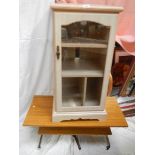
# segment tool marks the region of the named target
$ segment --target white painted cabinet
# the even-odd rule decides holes
[[[112,60],[115,41],[115,36],[117,20],[117,14],[122,11],[121,7],[100,6],[88,5],[73,5],[55,4],[51,6],[53,11],[54,41],[54,47],[55,69],[55,84],[54,105],[52,119],[55,123],[56,122],[64,120],[77,119],[94,119],[103,120],[106,115],[105,106],[105,101],[107,94],[108,83]]]

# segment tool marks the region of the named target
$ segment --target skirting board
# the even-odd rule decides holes
[[[96,120],[96,119],[100,121],[101,121],[105,119],[107,114],[106,111],[93,111],[85,112],[87,111],[79,112],[57,112],[53,111],[52,120],[52,122],[60,122],[64,120],[73,120],[84,119],[89,120],[89,119],[93,120],[92,119]]]

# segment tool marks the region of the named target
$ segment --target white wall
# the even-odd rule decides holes
[[[51,19],[52,19],[51,15],[50,4],[55,2],[53,1],[55,0],[20,0],[20,38],[19,42],[20,46],[20,65],[19,69],[20,81],[19,99],[20,105],[20,116],[22,116],[26,112],[28,108],[31,103],[32,97],[35,94],[41,94],[45,95],[52,94],[52,80],[53,74],[52,70],[53,64],[52,66],[53,61],[52,54],[52,31],[51,33],[52,28]]]

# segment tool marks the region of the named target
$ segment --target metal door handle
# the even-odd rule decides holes
[[[57,51],[56,54],[58,60],[60,56],[59,46],[57,46]]]

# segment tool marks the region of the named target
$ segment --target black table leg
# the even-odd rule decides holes
[[[73,136],[75,140],[79,150],[81,150],[81,148],[78,137],[75,135],[71,135]]]
[[[78,136],[74,135],[72,135],[75,140],[79,150],[81,150],[81,147],[79,141]],[[106,135],[105,137],[107,145],[106,148],[106,150],[109,150],[110,148],[110,142],[108,136]],[[38,148],[41,148],[41,144],[43,136],[44,135],[41,135],[39,141]]]
[[[109,150],[110,148],[110,143],[109,139],[107,135],[105,135],[107,146],[106,145],[106,150]]]
[[[41,148],[41,144],[43,135],[41,135],[39,141],[38,148]]]

